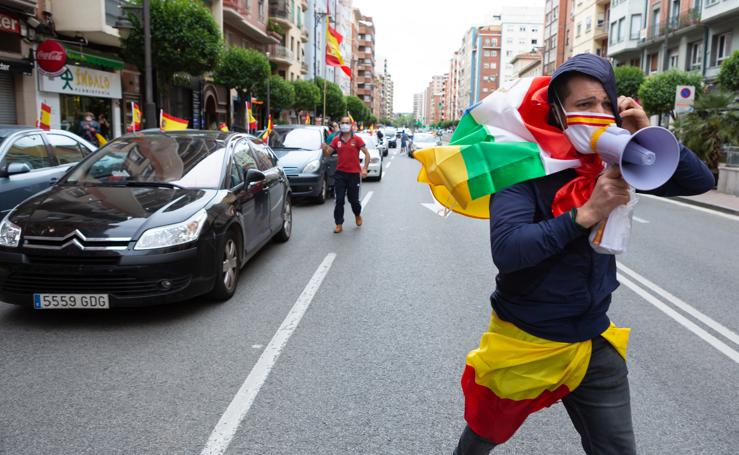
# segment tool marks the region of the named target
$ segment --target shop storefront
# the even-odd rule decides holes
[[[94,129],[108,139],[120,136],[122,131],[121,99],[122,97],[121,72],[117,70],[107,71],[68,63],[64,72],[58,76],[40,75],[39,80],[39,86],[40,96],[44,102],[52,107],[52,127],[66,129],[89,139],[85,134],[89,135],[89,124],[92,123]]]
[[[30,50],[30,44],[23,39],[27,31],[27,26],[23,15],[8,11],[0,8],[0,124],[28,124],[33,117],[33,108],[32,99],[34,90],[33,71],[33,63],[28,57]]]

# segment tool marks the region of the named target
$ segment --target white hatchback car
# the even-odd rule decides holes
[[[370,155],[370,162],[369,162],[367,179],[371,178],[380,181],[382,177],[383,168],[382,165],[383,160],[382,157],[382,152],[379,150],[376,136],[368,133],[357,133],[357,136],[363,140],[367,148]],[[364,155],[360,150],[359,154],[360,160],[360,165],[364,166]]]

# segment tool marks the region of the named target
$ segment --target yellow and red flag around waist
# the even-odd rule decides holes
[[[257,121],[253,114],[251,103],[248,101],[246,101],[247,125],[247,130],[249,131],[256,130],[257,126]]]
[[[576,343],[556,342],[534,336],[501,319],[493,313],[488,331],[483,334],[479,347],[468,354],[461,382],[465,398],[465,419],[472,430],[485,439],[501,444],[510,438],[530,414],[550,406],[576,389],[580,384],[587,370],[592,350],[591,340]],[[630,329],[617,327],[613,324],[601,334],[625,359]]]
[[[172,131],[183,130],[187,129],[189,121],[185,119],[183,119],[173,116],[163,112],[163,110],[160,110],[160,129],[163,131]]]

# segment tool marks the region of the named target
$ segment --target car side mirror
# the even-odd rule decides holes
[[[244,170],[244,180],[248,188],[257,183],[262,182],[267,178],[264,173],[256,169],[251,168]]]
[[[8,177],[14,175],[26,173],[31,172],[32,168],[28,163],[22,162],[15,162],[5,165],[0,171],[0,177]]]

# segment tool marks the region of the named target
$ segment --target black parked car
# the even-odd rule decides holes
[[[96,150],[96,146],[74,134],[63,130],[44,131],[35,127],[10,125],[0,125],[0,219],[19,203],[56,182],[75,164]]]
[[[336,166],[336,156],[324,156],[321,146],[328,136],[328,129],[322,126],[300,125],[277,125],[267,141],[278,157],[280,166],[285,172],[289,180],[292,193],[295,198],[302,197],[310,198],[322,204],[332,192],[334,175]]]
[[[271,150],[257,138],[246,134],[209,131],[184,131],[165,133],[153,130],[127,135],[111,142],[80,163],[57,184],[20,204],[0,224],[0,300],[40,308],[99,308],[137,306],[182,301],[205,293],[218,300],[228,299],[235,291],[241,266],[270,240],[287,241],[291,233],[292,214],[289,185]]]

